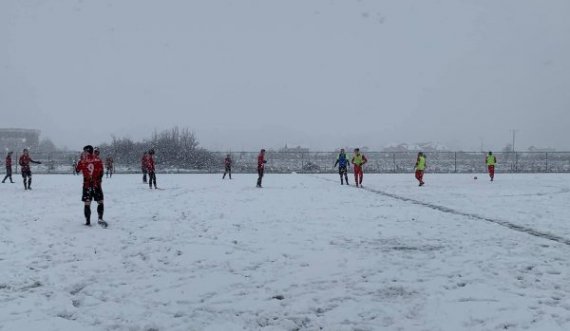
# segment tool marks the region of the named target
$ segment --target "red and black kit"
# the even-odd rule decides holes
[[[88,153],[83,153],[81,159],[76,167],[76,173],[83,173],[83,188],[82,201],[86,202],[97,201],[103,201],[104,197],[102,189],[102,179],[104,171],[103,168],[103,164],[101,160],[98,156]]]
[[[12,152],[9,152],[6,157],[5,162],[6,170],[6,174],[3,180],[2,179],[2,183],[5,183],[6,179],[8,179],[9,178],[11,183],[14,183],[12,179]]]
[[[24,184],[25,190],[31,190],[32,176],[31,168],[30,167],[30,163],[41,164],[41,162],[32,160],[27,150],[24,150],[23,156],[22,154],[19,159],[19,164],[21,168],[21,174],[23,178],[23,182]]]

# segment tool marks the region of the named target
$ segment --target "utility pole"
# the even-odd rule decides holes
[[[514,154],[515,151],[515,146],[516,132],[519,130],[512,129],[512,140],[513,138],[512,146],[512,150]]]

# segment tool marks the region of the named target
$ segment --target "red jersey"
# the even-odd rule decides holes
[[[30,169],[30,163],[35,163],[39,164],[41,162],[39,162],[32,160],[30,156],[25,154],[24,154],[20,156],[19,160],[19,164],[21,167],[21,171],[29,171]]]
[[[110,157],[106,159],[106,166],[108,169],[112,169],[113,167],[113,159]]]
[[[147,162],[148,154],[145,153],[142,157],[141,160],[141,166],[143,169],[147,169],[146,166],[147,166]]]
[[[104,172],[103,167],[103,163],[99,157],[86,153],[82,157],[76,167],[76,172],[82,172],[84,179],[84,187],[87,188],[91,186],[97,187],[101,187],[101,182]]]
[[[6,158],[5,164],[7,168],[10,167],[11,169],[12,163],[12,159],[10,155],[9,154]]]
[[[224,161],[224,163],[226,167],[230,167],[232,163],[231,159],[232,158],[226,157]]]
[[[148,172],[154,172],[155,170],[155,164],[154,159],[152,155],[148,155],[146,158],[145,164],[145,168],[146,168]]]
[[[264,154],[261,154],[261,152],[258,156],[258,169],[263,169],[266,162],[264,158]]]

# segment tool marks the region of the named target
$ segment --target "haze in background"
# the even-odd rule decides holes
[[[193,128],[204,148],[243,150],[299,144],[314,149],[331,149],[341,146],[381,147],[389,143],[436,141],[457,149],[498,149],[511,141],[511,129],[517,129],[517,149],[535,145],[570,150],[567,129],[570,119],[570,0],[529,1],[397,0],[310,0],[202,0],[120,0],[4,0],[0,4],[0,127],[41,128],[43,137],[49,137],[58,145],[76,149],[87,143],[109,142],[111,135],[142,139],[156,130],[177,126]]]

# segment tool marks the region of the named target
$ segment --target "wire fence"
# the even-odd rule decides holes
[[[495,154],[497,159],[496,172],[503,173],[570,173],[570,152],[500,152]],[[333,173],[337,171],[333,167],[338,152],[313,152],[267,151],[266,156],[267,162],[265,171],[275,173]],[[476,152],[426,152],[427,167],[426,172],[433,173],[483,173],[487,171],[485,163],[486,153]],[[417,152],[365,152],[368,162],[365,166],[365,171],[369,173],[408,173],[414,171]],[[224,168],[223,160],[228,153],[224,152],[210,152],[206,160],[192,161],[182,164],[178,162],[156,158],[157,173],[212,173],[223,172]],[[79,159],[80,152],[60,152],[44,153],[38,152],[31,155],[34,160],[41,161],[42,165],[32,165],[33,173],[74,174],[74,161]],[[232,172],[237,173],[256,173],[258,152],[231,152],[233,163]],[[115,173],[137,173],[141,171],[140,159],[129,161],[115,162],[114,167]],[[19,173],[18,159],[19,155],[15,153],[13,159],[15,173]],[[118,159],[115,155],[102,155],[103,162],[109,156]]]

